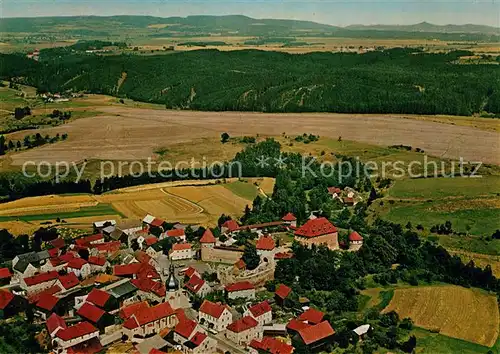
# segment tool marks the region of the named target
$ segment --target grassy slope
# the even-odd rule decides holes
[[[235,194],[245,199],[247,199],[253,201],[258,194],[257,188],[251,183],[246,181],[236,181],[238,182],[228,183],[230,184],[225,184],[224,187],[228,189]]]

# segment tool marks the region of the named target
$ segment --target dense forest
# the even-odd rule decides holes
[[[391,50],[371,52],[365,54],[343,53],[313,53],[301,55],[250,50],[227,52],[205,50],[146,57],[130,55],[112,56],[60,56],[37,62],[13,55],[0,55],[0,77],[35,86],[41,91],[60,92],[69,90],[108,94],[149,102],[165,104],[167,108],[220,111],[232,110],[277,112],[399,113],[469,115],[484,111],[499,114],[500,71],[497,65],[462,65],[455,63],[459,57],[472,54],[468,52],[453,52],[446,54],[431,54],[412,49],[397,48]]]

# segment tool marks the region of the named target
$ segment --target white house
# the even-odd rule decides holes
[[[245,311],[244,316],[250,316],[257,320],[261,326],[263,326],[271,323],[272,321],[272,309],[271,307],[267,301],[264,301],[260,303],[249,307],[247,311]]]
[[[228,285],[225,288],[228,298],[231,299],[243,298],[250,299],[255,299],[255,292],[256,294],[255,288],[253,284],[247,281],[242,281],[244,282],[239,282]]]
[[[65,349],[90,340],[99,337],[99,330],[92,325],[88,322],[80,322],[75,325],[60,330],[56,332],[52,343],[57,345],[56,351],[60,353],[59,349]]]
[[[169,252],[169,257],[171,260],[175,260],[192,259],[193,257],[193,252],[191,244],[187,243],[177,243],[179,244],[174,244]]]
[[[225,329],[233,320],[232,315],[228,307],[219,303],[215,303],[205,300],[202,304],[199,310],[199,314],[198,321],[202,326],[206,326],[210,329],[213,329],[217,331],[221,331]]]
[[[262,339],[263,335],[263,329],[257,320],[250,316],[246,316],[230,324],[227,328],[226,334],[225,334],[227,338],[238,345],[242,346],[246,346],[253,340],[258,340]]]
[[[152,258],[156,258],[162,255],[163,255],[163,248],[161,244],[160,243],[156,243],[152,245],[148,247],[147,246],[146,253]]]
[[[257,254],[262,257],[269,257],[267,258],[273,257],[275,248],[275,242],[273,238],[269,235],[262,235],[258,240],[256,244],[256,246]]]
[[[67,272],[73,272],[78,277],[86,278],[87,277],[92,273],[91,265],[85,260],[82,258],[75,258],[71,260],[70,260],[67,265]]]
[[[20,286],[22,289],[27,291],[28,295],[47,289],[54,285],[57,282],[59,275],[55,270],[50,272],[44,273],[39,274],[29,277],[21,279]]]
[[[293,213],[287,213],[282,219],[285,225],[290,225],[288,226],[296,227],[297,225],[297,219]]]
[[[204,332],[204,330],[200,327],[196,321],[185,318],[179,322],[175,328],[173,338],[175,342],[181,344],[189,340],[198,332]]]
[[[212,290],[208,283],[195,274],[193,274],[187,283],[185,283],[184,287],[191,293],[202,298],[209,294]]]

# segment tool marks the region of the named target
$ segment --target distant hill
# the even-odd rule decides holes
[[[6,18],[0,19],[0,32],[15,33],[28,33],[61,34],[69,36],[125,36],[133,30],[139,35],[158,37],[204,35],[210,34],[256,36],[329,36],[340,37],[344,36],[357,37],[387,37],[391,38],[400,37],[404,38],[427,37],[439,37],[439,34],[454,34],[442,39],[450,39],[459,38],[456,34],[475,34],[470,40],[482,40],[479,35],[500,36],[500,28],[478,25],[436,25],[425,22],[413,25],[355,25],[344,27],[340,27],[308,21],[277,19],[256,19],[241,15],[230,15],[228,16],[203,16],[171,17],[165,18],[149,16],[119,16],[101,17],[97,16],[63,17],[13,18]]]
[[[421,22],[421,23],[410,25],[353,25],[345,27],[346,29],[355,30],[368,30],[391,31],[416,32],[452,33],[476,33],[487,34],[500,35],[500,28],[496,27],[481,25],[470,24],[460,25],[455,25],[451,24],[445,25],[437,25],[426,22]]]

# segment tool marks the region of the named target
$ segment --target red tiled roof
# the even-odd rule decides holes
[[[154,348],[150,350],[148,354],[168,354],[165,352]]]
[[[95,288],[93,288],[91,292],[87,295],[86,301],[91,303],[100,307],[104,307],[107,302],[111,296],[110,294],[102,290]]]
[[[200,289],[202,288],[205,283],[205,281],[196,275],[193,275],[185,285],[186,288],[192,292],[196,294],[197,294]]]
[[[149,262],[151,259],[151,257],[145,252],[141,250],[137,250],[134,255],[137,260],[141,263],[149,263]]]
[[[97,323],[102,317],[106,312],[103,310],[92,304],[88,302],[85,302],[80,308],[77,312],[78,315],[94,323]]]
[[[241,281],[243,282],[239,282],[231,284],[226,286],[225,289],[228,292],[233,292],[246,290],[255,289],[254,285],[251,283],[247,281]]]
[[[63,318],[62,318],[55,313],[52,313],[46,321],[46,325],[49,333],[50,334],[60,327],[62,329],[66,329],[67,327],[66,323]]]
[[[68,262],[67,267],[70,268],[77,269],[81,269],[84,265],[88,263],[87,261],[82,258],[74,258]]]
[[[157,243],[158,242],[158,238],[154,236],[150,236],[150,237],[145,238],[145,242],[147,246],[150,246]]]
[[[353,231],[349,236],[349,241],[363,241],[363,237],[358,233],[355,231]]]
[[[289,252],[285,253],[276,253],[274,257],[274,259],[279,259],[277,260],[284,259],[288,259],[293,258],[293,253]]]
[[[275,338],[264,336],[261,341],[253,340],[250,343],[250,347],[251,347],[259,351],[263,351],[267,353],[274,354],[290,354],[294,351],[294,347],[279,340]]]
[[[302,329],[307,328],[312,326],[302,321],[298,321],[297,319],[291,319],[287,325],[286,328],[289,330],[296,331],[296,332]]]
[[[236,267],[240,270],[242,270],[246,268],[246,265],[244,261],[242,260],[244,259],[239,259],[235,264]]]
[[[209,315],[213,317],[218,319],[227,308],[227,307],[219,303],[214,303],[210,301],[206,300],[202,303],[202,304],[199,310],[201,312]]]
[[[155,268],[151,265],[147,263],[140,263],[141,265],[137,273],[137,277],[140,278],[160,279],[160,275],[157,272]]]
[[[188,277],[189,278],[191,278],[197,271],[196,269],[190,266],[191,267],[189,267],[184,271],[184,275]]]
[[[128,329],[132,329],[163,318],[175,315],[175,313],[168,301],[155,306],[136,313],[131,316],[124,324],[123,326]]]
[[[49,254],[50,257],[57,257],[59,253],[60,249],[58,248],[54,248],[47,250]]]
[[[28,298],[29,303],[33,304],[39,301],[40,297],[45,294],[50,294],[52,295],[57,293],[61,291],[62,290],[60,286],[56,284],[47,289],[44,290],[31,295]]]
[[[188,339],[190,338],[197,326],[196,322],[192,320],[187,319],[184,321],[179,322],[175,328],[175,332],[185,338]]]
[[[275,294],[282,299],[285,299],[291,293],[292,289],[289,287],[283,284],[280,284],[276,289]]]
[[[79,246],[88,246],[90,243],[98,241],[105,238],[103,234],[94,234],[96,235],[92,235],[80,238],[75,240],[75,243]]]
[[[260,237],[256,244],[256,249],[261,250],[270,251],[274,249],[275,247],[275,243],[272,237],[270,236],[263,236],[261,237]]]
[[[206,333],[198,332],[190,339],[190,342],[194,344],[197,347],[203,343],[203,342],[207,337]]]
[[[207,228],[204,233],[200,240],[200,243],[215,243],[216,241],[216,240],[212,232],[209,228]]]
[[[253,317],[249,316],[246,316],[228,325],[227,329],[233,332],[238,333],[242,332],[255,327],[259,324],[258,323]]]
[[[113,274],[117,276],[119,276],[134,275],[138,273],[142,266],[142,263],[130,263],[132,264],[122,265],[115,265],[113,269]]]
[[[309,323],[310,324],[317,324],[321,322],[324,316],[324,313],[318,310],[311,308],[309,308],[309,309],[302,313],[298,318],[299,321],[305,321]]]
[[[334,330],[331,326],[328,321],[324,321],[316,325],[301,329],[298,332],[305,344],[308,345],[329,337],[335,334]]]
[[[328,187],[328,193],[332,195],[335,193],[337,194],[341,193],[341,189],[337,187]]]
[[[192,248],[191,244],[187,243],[184,243],[180,244],[176,244],[172,245],[172,247],[171,251],[180,251],[190,249]]]
[[[65,242],[64,239],[60,238],[57,238],[49,242],[53,247],[57,248],[61,248],[65,246]]]
[[[122,308],[119,313],[119,315],[123,320],[127,319],[133,315],[134,314],[149,308],[149,303],[146,301],[141,301],[143,302],[138,302]]]
[[[98,250],[100,252],[114,252],[120,249],[121,247],[121,242],[119,241],[112,241],[110,242],[93,245],[92,244],[92,248],[94,248]]]
[[[7,307],[10,302],[14,299],[15,295],[14,295],[10,292],[6,290],[0,290],[0,309],[3,310]]]
[[[55,295],[47,294],[42,294],[39,299],[39,300],[36,304],[37,307],[48,311],[52,311],[57,304],[59,300],[59,298],[54,296]]]
[[[104,266],[106,262],[107,261],[105,257],[99,256],[89,256],[88,261],[89,263],[93,265]]]
[[[72,272],[69,272],[68,274],[61,276],[59,276],[59,280],[62,286],[67,290],[72,288],[79,284],[79,280],[76,275]]]
[[[164,221],[161,219],[155,218],[150,224],[151,226],[160,227],[163,225]]]
[[[269,312],[273,310],[267,301],[264,301],[260,303],[249,307],[249,311],[251,312],[254,317],[258,317],[263,315],[264,314]]]
[[[326,218],[323,217],[311,220],[308,220],[305,224],[295,231],[295,235],[298,236],[311,238],[333,233],[337,232],[337,228],[329,221]]]
[[[226,221],[222,224],[222,227],[226,228],[231,232],[235,231],[239,229],[239,225],[238,224],[235,220],[230,219]]]
[[[93,333],[98,331],[98,329],[88,322],[80,322],[75,325],[59,331],[55,335],[64,341],[67,341]]]
[[[0,279],[4,279],[9,278],[13,275],[12,274],[8,268],[0,268]]]
[[[153,293],[163,298],[166,294],[166,289],[165,285],[161,282],[157,282],[152,280],[148,278],[139,278],[137,279],[132,279],[130,282],[137,288],[145,292]]]
[[[288,221],[288,222],[292,221],[296,221],[297,219],[294,215],[293,213],[288,213],[281,219],[284,221]]]
[[[181,322],[189,320],[186,315],[183,309],[179,308],[175,310],[175,314],[179,322]]]
[[[33,276],[25,278],[24,279],[26,285],[31,286],[35,285],[54,280],[58,278],[58,272],[54,271],[50,271],[52,272],[43,273]]]
[[[65,263],[66,263],[75,258],[75,256],[73,252],[68,252],[63,255],[59,256],[59,259]]]
[[[166,234],[169,237],[181,237],[185,236],[185,231],[182,229],[172,229],[167,231]]]

